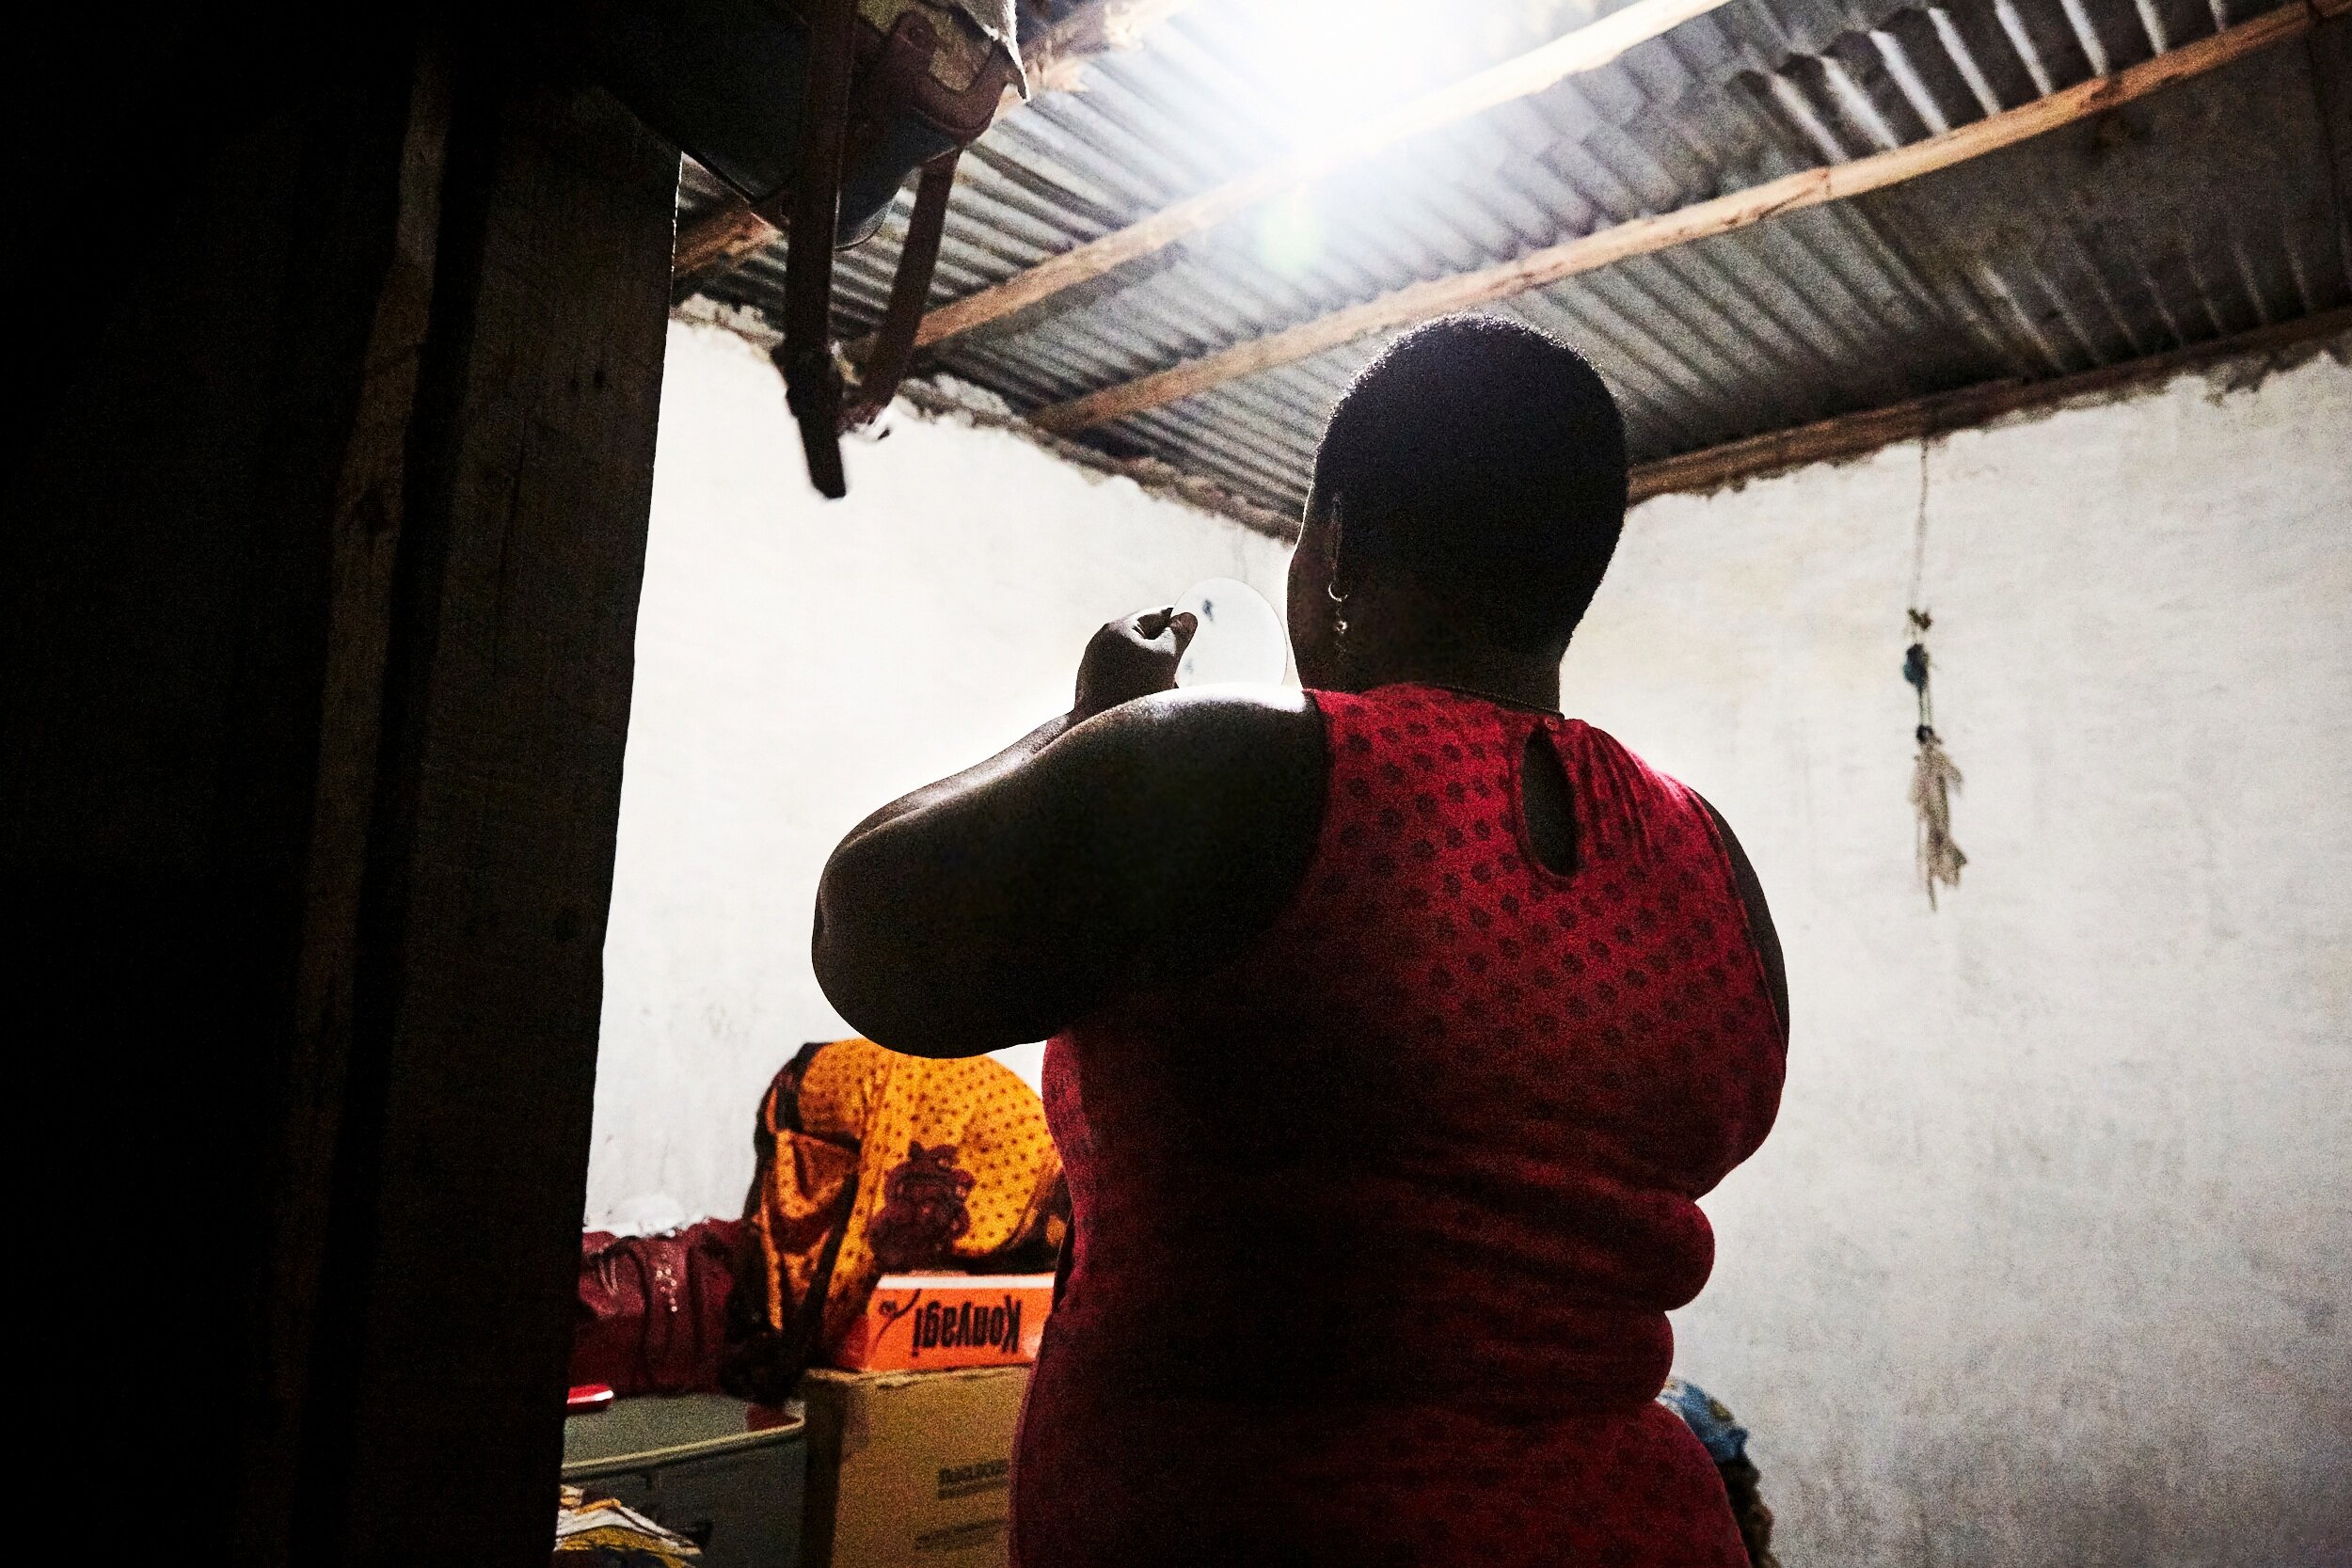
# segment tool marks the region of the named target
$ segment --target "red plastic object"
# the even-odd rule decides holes
[[[613,1402],[616,1393],[611,1385],[600,1383],[590,1383],[569,1386],[566,1407],[567,1415],[603,1409]]]

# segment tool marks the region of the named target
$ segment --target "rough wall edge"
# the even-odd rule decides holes
[[[2041,382],[1995,381],[1746,439],[1637,467],[1630,477],[1632,505],[1664,495],[1708,493],[1819,464],[1856,461],[1893,444],[2022,419],[2043,419],[2063,409],[2137,394],[2181,375],[2221,371],[2224,390],[2244,390],[2321,355],[2352,362],[2352,306],[2167,353]]]
[[[1764,435],[1636,467],[1631,473],[1630,506],[1665,495],[1710,493],[1819,464],[1857,461],[1890,445],[2018,419],[2043,418],[2069,407],[2137,393],[2179,375],[2223,369],[2228,390],[2245,389],[2322,354],[2352,361],[2352,306],[2196,345],[2047,381],[1998,380]],[[1299,521],[1157,459],[1119,459],[1039,429],[985,388],[945,375],[903,385],[894,412],[1006,431],[1090,472],[1131,480],[1141,487],[1287,544],[1298,538]],[[759,310],[697,296],[673,309],[673,320],[727,330],[768,353],[782,337]]]
[[[1000,430],[1025,440],[1078,467],[1107,478],[1125,478],[1146,490],[1287,544],[1296,541],[1300,521],[1155,458],[1120,459],[1050,434],[1025,420],[993,392],[952,376],[903,382],[890,416],[959,422],[975,427]],[[672,309],[672,319],[685,324],[717,328],[742,338],[767,355],[781,341],[782,334],[760,310],[695,295]]]

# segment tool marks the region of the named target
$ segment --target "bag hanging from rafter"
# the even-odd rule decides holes
[[[784,372],[815,487],[830,499],[847,493],[838,437],[886,405],[906,368],[931,279],[958,155],[990,125],[1007,90],[1028,91],[1018,54],[1014,0],[591,0],[586,8],[588,49],[598,78],[654,131],[677,144],[790,237],[824,232],[834,245],[787,244]],[[869,239],[911,173],[921,170],[913,217],[875,348],[861,374],[857,406],[848,410],[831,340],[832,249]]]

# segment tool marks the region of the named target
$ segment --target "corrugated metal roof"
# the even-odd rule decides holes
[[[1573,277],[1506,306],[1584,348],[1621,397],[1638,462],[1993,378],[2049,378],[2352,303],[2352,253],[2319,95],[2352,84],[2352,22],[2336,21],[2301,44],[2269,49],[2117,111],[1907,183]],[[1808,168],[1914,142],[2200,39],[2268,8],[2265,0],[1733,0],[1602,69],[1411,142],[1087,286],[941,346],[928,362],[1029,409],[1129,379],[1387,292]],[[1301,49],[1248,0],[1205,0],[1153,34],[1148,48],[1097,61],[1089,92],[1050,95],[999,122],[963,163],[932,301],[959,297],[1269,160],[1295,135],[1288,68]],[[1279,509],[1295,510],[1330,403],[1385,340],[1367,340],[1084,433],[1106,451],[1153,455]],[[1574,3],[1465,0],[1433,28],[1430,8],[1359,0],[1359,15],[1421,17],[1409,45],[1367,53],[1363,112],[1515,55],[1591,18]],[[838,265],[844,332],[879,317],[904,224],[905,198],[882,235]],[[773,309],[783,298],[781,245],[707,287],[721,300]]]

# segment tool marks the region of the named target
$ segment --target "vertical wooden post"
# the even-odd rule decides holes
[[[286,46],[287,71],[249,52],[288,19],[232,7],[207,20],[236,90],[193,63],[155,125],[135,118],[154,83],[123,75],[96,21],[67,100],[110,132],[87,173],[171,172],[141,187],[151,237],[37,360],[22,451],[0,479],[0,905],[29,1058],[54,1069],[19,1148],[49,1180],[48,1233],[61,1239],[35,1352],[61,1397],[24,1415],[52,1449],[119,1480],[123,1495],[92,1538],[249,1562],[544,1562],[550,1537],[612,868],[666,315],[676,156],[563,66],[561,43],[374,20],[329,24]]]
[[[352,1054],[317,1339],[326,1412],[307,1449],[307,1495],[342,1507],[309,1519],[308,1545],[342,1562],[406,1562],[419,1521],[476,1519],[481,1560],[523,1560],[548,1548],[587,1156],[601,977],[665,330],[676,158],[601,93],[511,76],[461,61],[448,134],[432,319],[410,439],[403,535],[391,581],[375,802],[355,949]]]
[[[2323,19],[2312,28],[2306,44],[2314,101],[2329,172],[2339,263],[2352,277],[2352,8],[2319,7]]]

